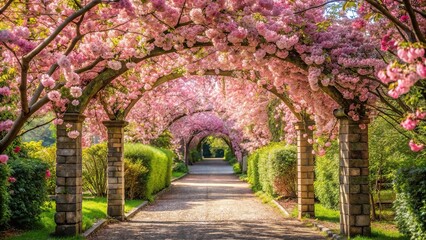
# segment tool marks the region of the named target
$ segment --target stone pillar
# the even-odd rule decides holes
[[[369,170],[368,133],[368,119],[355,122],[343,116],[339,118],[339,138],[340,160],[340,225],[341,233],[349,237],[357,235],[370,235],[371,231],[370,222],[370,213],[369,190],[368,180]],[[363,127],[359,127],[362,123]]]
[[[65,113],[63,120],[64,120],[64,124],[57,126],[57,153],[56,174],[57,178],[56,183],[56,210],[55,219],[56,227],[55,234],[62,236],[71,236],[80,234],[82,231],[82,149],[81,140],[82,124],[84,120],[84,116],[77,113]],[[69,131],[79,131],[79,136],[74,139],[71,138],[67,135]],[[69,129],[67,127],[68,123],[73,126]]]
[[[108,151],[107,188],[107,215],[118,220],[123,221],[125,218],[124,212],[125,202],[124,175],[124,161],[123,157],[124,147],[124,128],[129,122],[118,120],[114,121],[104,121],[103,124],[107,127],[108,137]]]
[[[300,122],[296,123],[297,139],[297,163],[298,185],[298,215],[299,219],[303,217],[308,217],[312,218],[315,216],[314,201],[314,163],[313,146],[307,140],[313,138],[313,131],[307,128],[315,123],[311,121],[307,122]]]

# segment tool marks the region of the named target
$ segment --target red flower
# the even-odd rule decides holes
[[[13,151],[13,152],[18,153],[22,150],[21,149],[19,146],[16,146]]]
[[[51,177],[51,173],[49,169],[47,169],[45,174],[46,178],[50,178]]]
[[[12,183],[16,182],[16,178],[12,177],[9,177],[8,180],[8,182]]]

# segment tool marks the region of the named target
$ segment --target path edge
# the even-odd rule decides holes
[[[304,223],[308,222],[312,224],[315,228],[321,232],[325,233],[328,238],[335,240],[342,240],[347,239],[340,235],[335,233],[330,229],[313,220],[311,220],[303,221],[303,220],[300,222]],[[291,216],[290,215],[288,211],[280,204],[274,199],[271,202],[287,217]]]
[[[91,236],[103,227],[108,224],[108,218],[99,220],[91,227],[81,234],[82,237],[87,238]],[[134,208],[129,212],[125,214],[125,216],[126,220],[133,217],[137,213],[143,209],[143,208],[149,204],[149,202],[144,200],[141,204]],[[169,186],[161,190],[161,191],[154,195],[154,201],[163,194],[171,189],[172,185],[172,184],[169,185]],[[185,172],[185,174],[177,178],[171,180],[171,183],[172,183],[183,178],[189,174]]]

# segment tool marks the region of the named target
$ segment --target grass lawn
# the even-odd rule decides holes
[[[54,238],[49,235],[54,232],[55,228],[54,216],[55,212],[55,202],[52,201],[47,203],[43,212],[41,216],[40,222],[35,224],[33,230],[24,231],[13,236],[6,238],[8,240],[31,240],[35,239],[39,240],[50,239],[64,239],[71,240],[84,239],[79,236],[75,237],[63,238]],[[83,197],[83,230],[87,230],[89,228],[97,221],[101,219],[106,218],[107,204],[107,199],[99,197],[95,198]],[[126,200],[125,205],[125,212],[129,212],[129,211],[143,202],[143,200]]]
[[[409,238],[401,234],[398,230],[393,222],[389,221],[382,221],[380,222],[376,221],[372,223],[372,233],[371,237],[363,237],[359,236],[351,239],[356,240],[408,240]],[[315,213],[316,217],[320,222],[329,223],[336,223],[330,226],[337,226],[337,229],[332,229],[338,232],[339,224],[338,226],[339,220],[339,211],[325,208],[320,204],[315,204]],[[329,228],[329,226],[331,225],[327,224]]]
[[[172,172],[172,179],[175,179],[180,177],[186,174],[188,172]]]

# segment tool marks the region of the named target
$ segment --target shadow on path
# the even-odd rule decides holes
[[[191,166],[189,175],[173,183],[171,190],[165,193],[152,204],[146,207],[134,217],[128,221],[109,225],[97,233],[92,239],[128,240],[133,239],[325,239],[316,231],[303,225],[297,220],[284,218],[277,210],[268,205],[262,203],[251,191],[248,184],[241,181],[232,172],[232,167],[220,159],[208,159]]]

